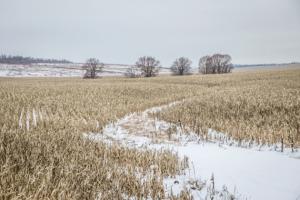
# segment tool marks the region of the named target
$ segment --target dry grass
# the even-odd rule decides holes
[[[128,149],[123,147],[115,146],[109,147],[101,143],[96,143],[84,140],[64,131],[50,131],[46,132],[23,134],[17,134],[7,131],[5,135],[1,133],[1,151],[0,155],[1,159],[1,182],[0,186],[1,190],[1,199],[95,199],[98,194],[102,193],[102,199],[123,199],[124,195],[140,198],[150,196],[155,199],[165,197],[164,188],[162,182],[163,177],[174,175],[178,173],[184,166],[178,161],[178,157],[171,152],[166,151],[156,152],[148,150],[142,152],[136,149]],[[157,171],[150,170],[148,166],[157,166]]]
[[[145,79],[108,78],[93,80],[85,80],[73,78],[39,78],[0,79],[0,199],[93,199],[100,195],[102,199],[123,199],[130,196],[142,199],[148,196],[154,199],[168,198],[179,199],[190,199],[190,193],[183,190],[180,197],[166,197],[162,181],[162,177],[171,176],[179,173],[186,165],[174,153],[167,151],[157,151],[130,149],[116,145],[108,146],[102,143],[95,143],[82,138],[82,132],[100,132],[105,125],[131,112],[141,111],[147,108],[185,99],[192,99],[159,114],[161,118],[184,126],[188,126],[200,134],[205,134],[211,128],[228,133],[232,138],[252,140],[261,143],[274,143],[280,141],[282,136],[286,145],[299,146],[300,76],[300,70],[296,69],[287,70],[272,70],[222,75],[192,76],[182,77],[160,77]]]
[[[178,105],[162,113],[160,113],[158,117],[177,124],[182,127],[186,126],[205,138],[209,138],[208,131],[209,128],[225,133],[230,137],[240,142],[247,141],[251,143],[266,144],[270,145],[283,142],[286,147],[296,148],[300,145],[300,69],[281,69],[241,72],[229,75],[207,76],[200,79],[191,78],[186,82],[196,82],[199,86],[204,84],[204,87],[200,87],[201,93],[191,100]]]
[[[82,133],[90,131],[100,132],[104,125],[128,113],[143,110],[148,107],[161,104],[178,99],[183,98],[183,94],[176,93],[177,86],[163,86],[159,84],[151,84],[147,82],[133,81],[125,79],[82,80],[80,79],[0,79],[0,125],[1,129],[0,136],[0,199],[93,199],[100,195],[102,199],[122,199],[126,197],[135,197],[139,199],[150,197],[154,199],[166,198],[162,178],[168,176],[173,176],[186,167],[186,163],[179,160],[176,154],[168,151],[157,151],[130,149],[116,145],[108,146],[102,143],[95,143],[82,138]],[[163,95],[173,90],[174,95]]]

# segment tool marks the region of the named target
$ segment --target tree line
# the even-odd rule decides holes
[[[205,56],[200,59],[198,65],[198,71],[203,74],[215,74],[228,73],[232,72],[233,68],[231,61],[231,56],[226,54],[215,54],[211,56]],[[134,78],[141,77],[153,77],[158,75],[161,68],[160,61],[154,57],[148,56],[140,57],[132,67],[128,68],[125,74],[126,77]],[[192,61],[185,57],[180,57],[174,61],[170,68],[173,75],[187,75],[191,74],[192,66]],[[83,66],[83,68],[85,71],[84,78],[96,78],[103,70],[104,64],[99,62],[99,60],[95,58],[89,58]]]
[[[44,63],[59,64],[66,63],[64,64],[71,63],[73,62],[63,59],[48,59],[36,58],[30,57],[16,56],[4,55],[0,55],[0,63],[3,64],[22,64],[26,65],[31,64]]]

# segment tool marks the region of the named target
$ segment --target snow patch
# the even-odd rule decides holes
[[[216,199],[249,199],[260,200],[271,199],[275,200],[285,199],[287,200],[300,198],[300,159],[296,159],[299,155],[299,150],[295,153],[281,153],[276,151],[272,148],[254,146],[250,148],[242,148],[237,145],[232,145],[237,141],[231,141],[234,143],[227,143],[217,142],[219,137],[225,137],[227,135],[209,130],[210,140],[203,140],[194,133],[192,131],[188,133],[176,125],[150,117],[150,113],[154,113],[178,104],[178,101],[168,105],[151,108],[139,113],[134,113],[127,115],[116,122],[107,125],[100,134],[92,133],[84,134],[84,136],[92,140],[98,140],[103,141],[109,144],[116,142],[131,148],[169,149],[177,153],[182,158],[188,157],[191,166],[184,173],[173,178],[166,178],[164,182],[167,193],[178,194],[186,188],[192,191],[194,199],[206,199],[213,196]]]

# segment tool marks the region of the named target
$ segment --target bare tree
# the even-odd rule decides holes
[[[84,78],[93,78],[93,79],[97,77],[97,74],[102,72],[103,70],[103,68],[104,64],[99,62],[99,60],[95,58],[88,58],[84,66],[83,67],[84,71],[85,69],[86,71],[84,75]]]
[[[142,76],[141,71],[140,69],[135,66],[133,66],[129,67],[126,71],[125,76],[129,78],[137,78]]]
[[[137,68],[139,68],[141,70],[142,76],[147,77],[152,77],[158,75],[160,67],[160,62],[153,57],[147,56],[143,56],[145,57],[140,57],[136,63]]]
[[[191,63],[192,63],[190,59],[183,57],[179,57],[181,58],[176,59],[171,67],[171,70],[173,74],[178,75],[185,75],[190,73],[191,69]]]
[[[209,56],[205,56],[201,58],[200,57],[199,64],[199,72],[204,74],[208,74],[208,63],[207,65],[208,59],[211,57]]]
[[[233,67],[231,63],[231,56],[226,54],[215,54],[211,56],[205,56],[200,59],[199,64],[199,72],[204,74],[229,73],[232,71]]]

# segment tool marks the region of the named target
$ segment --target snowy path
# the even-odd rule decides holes
[[[214,173],[216,185],[219,189],[223,184],[226,185],[229,191],[234,191],[235,186],[238,192],[249,199],[262,200],[269,199],[276,200],[300,199],[300,160],[281,155],[277,152],[265,151],[260,152],[255,150],[235,147],[227,147],[224,149],[215,144],[208,144],[200,145],[193,144],[183,147],[179,147],[176,149],[182,155],[188,156],[194,164],[196,171],[196,176],[208,179],[212,173]]]
[[[130,147],[146,147],[155,149],[164,148],[172,149],[182,157],[187,156],[191,164],[190,168],[186,174],[165,181],[166,187],[169,191],[177,192],[184,187],[192,188],[191,180],[201,180],[201,182],[207,181],[206,186],[201,191],[197,190],[192,190],[195,199],[203,199],[208,195],[211,188],[209,181],[213,173],[215,178],[215,186],[218,191],[222,191],[225,185],[230,193],[241,199],[266,200],[266,199],[279,200],[300,200],[300,159],[290,157],[290,155],[268,150],[260,151],[253,148],[249,149],[200,141],[198,137],[191,132],[190,135],[182,134],[180,128],[164,121],[151,118],[148,113],[160,111],[176,104],[176,102],[165,106],[157,107],[152,108],[140,113],[134,113],[126,116],[115,123],[111,124],[104,128],[103,133],[99,134],[88,134],[87,136],[92,139],[105,141],[106,143],[117,142]],[[223,197],[215,197],[215,199],[228,199]],[[175,135],[173,133],[175,128]],[[294,156],[300,153],[298,152]],[[177,183],[174,183],[175,179]]]

